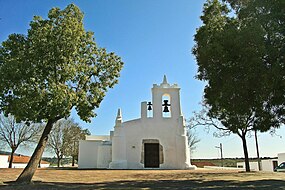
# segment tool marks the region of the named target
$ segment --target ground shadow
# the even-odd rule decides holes
[[[201,189],[233,189],[246,190],[250,189],[273,190],[278,190],[285,189],[285,180],[268,180],[248,181],[242,182],[238,181],[218,180],[209,181],[197,180],[145,180],[143,181],[118,181],[114,182],[94,183],[68,183],[46,182],[34,182],[34,184],[28,185],[18,185],[14,183],[4,183],[7,185],[0,186],[0,189],[11,190],[16,190],[23,189],[27,190],[46,189],[82,189],[103,189],[101,190],[110,189],[172,189],[170,190],[190,189],[194,190]]]

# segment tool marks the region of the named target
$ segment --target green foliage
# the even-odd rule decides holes
[[[254,5],[249,4],[238,12],[236,17],[231,17],[225,4],[221,3],[217,0],[212,0],[205,4],[204,11],[202,18],[204,24],[199,28],[195,37],[196,45],[193,49],[193,52],[196,57],[199,68],[197,78],[209,82],[204,91],[205,103],[210,106],[208,116],[213,117],[221,121],[221,123],[233,132],[239,134],[238,130],[242,129],[244,134],[248,130],[255,130],[266,131],[273,127],[279,127],[280,121],[272,111],[273,107],[269,101],[272,95],[273,90],[271,85],[272,79],[281,75],[272,75],[272,66],[276,64],[266,58],[271,55],[268,51],[267,36],[268,31],[265,30],[258,15],[245,14]],[[279,83],[277,88],[285,89]],[[272,18],[267,18],[268,23],[271,23]],[[256,3],[260,1],[253,1]],[[275,47],[270,48],[275,49]]]
[[[75,108],[80,118],[86,121],[90,121],[90,118],[96,116],[93,110],[98,107],[108,89],[113,87],[118,81],[119,73],[122,68],[123,63],[119,57],[113,53],[107,53],[106,49],[97,47],[92,32],[85,32],[83,25],[83,14],[76,5],[72,4],[62,10],[55,8],[51,9],[48,14],[48,19],[44,19],[36,15],[30,24],[30,28],[27,35],[15,34],[11,34],[6,41],[3,42],[0,48],[0,108],[6,115],[10,113],[15,116],[17,120],[26,121],[45,121],[50,119],[57,120],[69,116],[72,109]]]
[[[196,44],[193,49],[193,53],[196,57],[198,65],[198,71],[197,78],[208,82],[204,90],[204,102],[206,109],[206,115],[201,116],[203,125],[209,121],[219,121],[220,125],[210,124],[223,131],[224,134],[234,133],[240,136],[243,142],[246,165],[246,171],[249,171],[248,155],[246,141],[246,134],[251,130],[264,132],[270,129],[279,127],[285,120],[285,65],[284,61],[285,49],[285,11],[284,0],[254,0],[250,1],[246,0],[240,0],[236,1],[228,0],[208,0],[204,7],[204,11],[201,17],[203,24],[197,31],[195,38]]]

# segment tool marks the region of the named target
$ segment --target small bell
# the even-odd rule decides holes
[[[169,112],[169,110],[167,106],[165,106],[163,112]]]
[[[148,102],[147,106],[148,105],[147,109],[148,111],[152,110],[152,103],[151,102]]]
[[[163,112],[169,112],[168,106],[170,106],[170,104],[168,104],[168,100],[164,100],[164,102],[162,106],[164,106]]]

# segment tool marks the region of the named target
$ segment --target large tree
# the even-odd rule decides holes
[[[242,3],[232,7],[236,9],[229,9],[228,5],[216,0],[208,0],[204,7],[203,15],[201,17],[203,24],[197,31],[195,38],[196,44],[193,49],[193,53],[196,57],[198,65],[198,71],[197,78],[207,82],[204,92],[205,103],[207,106],[207,116],[213,119],[219,120],[224,128],[237,135],[241,138],[243,147],[246,166],[246,171],[250,171],[246,138],[248,131],[252,130],[264,132],[268,130],[272,127],[279,127],[281,123],[280,119],[273,110],[277,107],[271,103],[272,95],[272,86],[269,81],[272,79],[271,66],[272,62],[266,61],[268,54],[267,33],[259,22],[260,18],[250,14],[245,14],[246,10],[254,6],[246,1],[238,1]],[[235,15],[231,14],[236,10]],[[250,2],[258,2],[257,0]]]
[[[276,115],[281,123],[285,124],[285,56],[284,58],[285,52],[285,1],[283,0],[222,0],[227,2],[231,5],[232,11],[237,15],[237,19],[241,21],[243,25],[244,24],[253,23],[260,28],[261,32],[255,34],[261,38],[263,46],[257,46],[257,51],[260,51],[260,49],[264,48],[263,52],[262,63],[266,65],[267,71],[262,74],[266,75],[266,80],[263,81],[264,85],[270,90],[267,91],[268,95],[268,101],[265,102],[265,107]]]
[[[18,121],[32,122],[33,121],[47,123],[37,146],[27,166],[18,178],[17,182],[29,183],[32,179],[47,142],[49,134],[54,124],[62,118],[67,118],[74,108],[82,120],[89,122],[91,118],[96,116],[94,109],[98,108],[108,89],[113,87],[117,82],[123,63],[119,57],[113,53],[107,53],[106,49],[98,47],[94,41],[93,32],[86,32],[83,26],[83,14],[77,6],[72,4],[61,10],[58,8],[53,8],[49,11],[47,20],[37,15],[30,23],[30,28],[27,35],[19,34],[11,34],[6,41],[2,42],[0,49],[0,110],[6,114],[13,114]]]
[[[5,117],[2,113],[0,116],[0,141],[5,145],[3,146],[8,146],[11,150],[10,158],[9,163],[9,168],[12,168],[12,166],[14,154],[18,148],[22,145],[27,146],[31,144],[32,143],[36,143],[39,138],[39,135],[41,131],[41,128],[39,124],[34,124],[28,125],[22,122],[18,123],[17,123],[15,119],[11,114],[7,117]]]

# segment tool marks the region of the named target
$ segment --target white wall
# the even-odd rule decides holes
[[[99,146],[98,145],[97,161],[97,168],[108,168],[111,161],[112,160],[111,153],[112,150],[110,149],[112,148],[111,144],[104,144],[104,143]]]
[[[8,168],[9,164],[8,159],[9,156],[7,155],[0,155],[0,168]]]
[[[277,159],[270,159],[266,160],[261,160],[262,171],[268,171],[273,172],[274,168],[273,163],[273,161],[277,161]]]
[[[258,162],[249,162],[251,172],[252,171],[258,171]],[[241,168],[245,169],[245,162],[238,162],[237,164],[237,168]]]
[[[127,160],[127,169],[141,169],[145,166],[141,161],[142,156],[143,144],[142,145],[143,140],[154,139],[159,141],[163,148],[163,152],[164,162],[160,166],[160,168],[165,169],[186,169],[191,166],[190,161],[190,151],[187,144],[187,136],[181,123],[179,126],[179,119],[182,120],[182,117],[177,119],[169,118],[163,118],[149,118],[141,119],[125,122],[123,123],[123,127],[121,128],[123,135],[120,135],[121,141],[116,139],[116,142],[113,141],[113,148],[117,149],[120,159],[120,161],[115,159],[117,155],[113,155],[113,161],[117,161],[119,163]],[[124,143],[126,149],[125,158],[123,158],[121,150]],[[114,137],[116,137],[116,128]]]
[[[12,168],[25,168],[27,165],[27,163],[13,163],[12,166]],[[50,164],[41,164],[41,168],[45,168],[49,167]]]
[[[278,156],[278,165],[279,165],[283,162],[285,162],[285,153],[279,153]]]
[[[108,146],[103,146],[103,137],[99,139],[95,136],[85,139],[88,141],[80,141],[79,146],[79,168],[100,168],[105,167],[110,155],[109,153],[111,150],[112,161],[109,165],[110,168],[115,169],[140,169],[144,168],[143,153],[144,155],[144,140],[154,140],[155,142],[159,142],[163,155],[163,161],[158,168],[165,169],[195,169],[195,166],[192,166],[190,162],[190,150],[188,146],[185,128],[184,117],[182,116],[180,104],[180,88],[176,85],[171,85],[167,83],[166,77],[165,76],[162,84],[158,85],[154,84],[152,90],[153,117],[149,118],[147,116],[147,102],[142,102],[141,107],[141,118],[134,120],[123,122],[121,111],[119,109],[115,123],[114,132],[112,138],[112,149],[110,150]],[[163,107],[162,105],[163,101],[162,96],[169,95],[170,105],[171,117],[164,118],[162,113]]]
[[[101,142],[95,141],[90,141],[80,140],[79,143],[79,149],[78,164],[78,168],[96,168],[97,166],[97,157],[98,145],[102,143]]]
[[[79,151],[78,164],[78,168],[108,168],[111,161],[111,145],[110,143],[99,140],[90,140],[88,141],[84,140],[80,140],[79,143]]]
[[[50,164],[41,164],[41,168],[46,168],[50,166]]]

